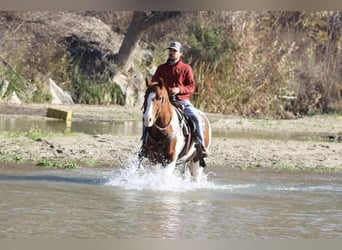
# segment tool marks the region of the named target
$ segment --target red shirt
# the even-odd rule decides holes
[[[167,87],[170,93],[170,88],[177,87],[181,90],[176,96],[178,100],[190,100],[190,94],[194,93],[195,87],[195,83],[193,75],[193,71],[190,65],[186,64],[180,60],[175,64],[170,66],[169,62],[160,65],[157,69],[152,79],[153,82],[157,81],[162,78],[166,87]]]

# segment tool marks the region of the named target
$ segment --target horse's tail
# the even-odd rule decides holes
[[[207,149],[208,150],[210,146],[211,142],[212,135],[212,131],[210,122],[206,114],[202,112],[201,111],[201,115],[204,122],[204,128],[203,132],[204,142]]]

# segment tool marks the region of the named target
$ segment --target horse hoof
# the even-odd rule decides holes
[[[203,158],[201,159],[200,160],[200,166],[204,168],[205,166],[206,168],[206,164]]]

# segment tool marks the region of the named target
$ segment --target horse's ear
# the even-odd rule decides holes
[[[164,85],[164,82],[162,78],[159,78],[158,85],[161,89]]]

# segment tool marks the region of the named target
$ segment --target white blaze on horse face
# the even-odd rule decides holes
[[[156,95],[156,93],[155,92],[152,92],[148,95],[147,99],[147,103],[146,107],[145,112],[143,115],[143,122],[145,127],[150,127],[152,126],[154,122],[153,111],[153,101]]]

